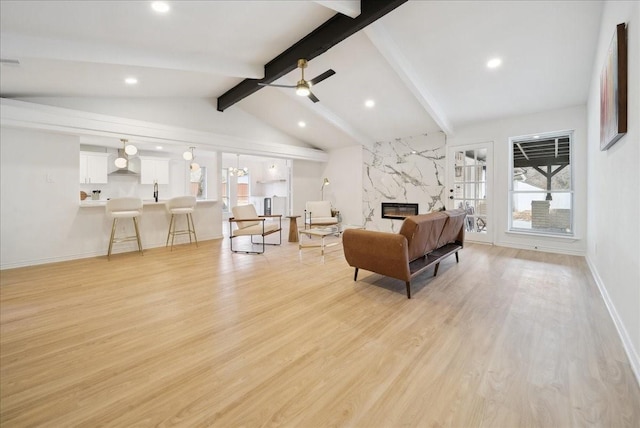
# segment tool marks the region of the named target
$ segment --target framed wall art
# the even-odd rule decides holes
[[[627,132],[627,47],[626,24],[621,22],[617,27],[605,58],[605,62],[600,76],[600,150],[607,150]]]

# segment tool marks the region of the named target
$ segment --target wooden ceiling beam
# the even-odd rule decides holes
[[[351,18],[345,15],[337,14],[269,62],[265,66],[264,79],[246,79],[220,96],[217,102],[217,111],[222,111],[262,88],[258,83],[271,83],[297,68],[297,60],[301,58],[310,60],[318,56],[348,37],[354,34],[406,2],[408,0],[361,0],[361,14],[355,18]]]

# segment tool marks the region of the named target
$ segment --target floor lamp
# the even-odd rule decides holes
[[[328,178],[324,178],[323,183],[321,189],[321,200],[324,200],[324,187],[330,184]]]

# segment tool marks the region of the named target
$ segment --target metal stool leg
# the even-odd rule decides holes
[[[189,213],[185,214],[187,226],[187,232],[189,237],[190,245],[192,242],[192,235],[191,237],[192,232],[190,220],[189,215]]]
[[[188,213],[188,218],[190,219],[191,223],[191,229],[193,233],[194,238],[196,245],[197,248],[198,246],[197,236],[196,234],[195,227],[192,215],[192,213]]]
[[[135,228],[137,241],[139,250],[140,253],[143,254],[143,250],[142,248],[139,230],[137,219],[137,217],[133,217],[134,224]]]
[[[171,214],[170,224],[169,227],[166,243],[165,247],[168,246],[169,242],[169,239],[172,234],[172,227],[174,224],[174,214]]]
[[[108,250],[108,260],[110,260],[110,256],[112,251],[112,247],[113,245],[116,228],[118,218],[114,218],[112,224],[112,228]]]

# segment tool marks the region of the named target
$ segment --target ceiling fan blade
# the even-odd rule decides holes
[[[288,85],[274,84],[258,83],[259,86],[267,86],[274,87],[291,88],[296,88],[296,85]]]
[[[319,102],[319,100],[314,94],[310,92],[310,95],[309,93],[308,98],[314,102],[315,103]]]
[[[335,71],[331,69],[329,69],[308,82],[312,85],[313,85],[317,84],[331,76],[335,74]]]

